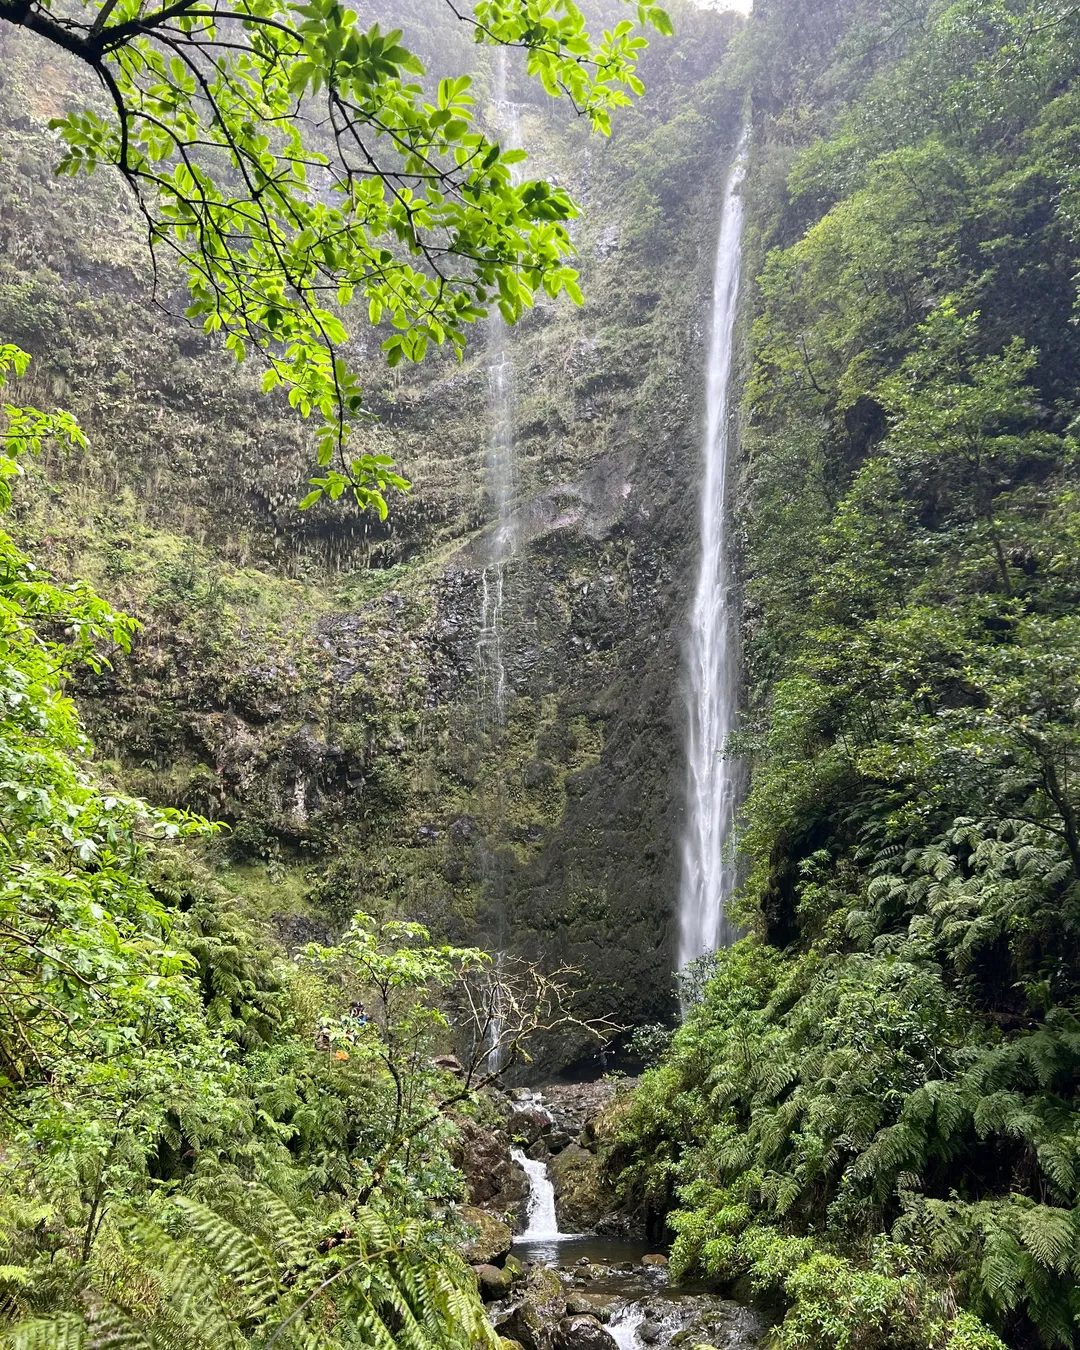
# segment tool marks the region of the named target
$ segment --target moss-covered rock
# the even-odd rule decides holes
[[[477,1206],[463,1205],[459,1207],[459,1216],[474,1235],[462,1247],[462,1254],[469,1263],[475,1266],[498,1266],[509,1253],[512,1243],[512,1235],[509,1226],[493,1215]]]
[[[616,1208],[616,1195],[605,1179],[600,1162],[595,1154],[572,1142],[555,1155],[548,1166],[555,1191],[556,1210],[561,1230],[571,1232],[581,1232],[591,1230]]]

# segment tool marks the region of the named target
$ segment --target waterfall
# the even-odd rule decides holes
[[[506,702],[506,672],[504,651],[506,572],[517,546],[514,506],[517,473],[515,435],[516,390],[514,365],[509,351],[507,327],[496,310],[488,321],[487,365],[489,420],[487,467],[488,490],[495,518],[495,526],[481,578],[481,606],[477,644],[481,730],[486,733],[497,732],[504,725]],[[495,128],[501,144],[507,148],[521,148],[520,108],[507,97],[507,52],[500,46],[495,54],[494,109]]]
[[[514,439],[514,368],[507,351],[506,328],[500,316],[494,315],[489,322],[489,353],[492,359],[488,366],[490,425],[487,468],[488,484],[496,522],[481,580],[481,606],[477,645],[477,657],[482,730],[488,734],[501,728],[505,719],[506,695],[506,675],[504,651],[506,570],[516,551],[516,532],[512,505],[516,484],[516,457]]]
[[[725,189],[715,267],[711,323],[706,370],[706,395],[700,528],[700,567],[691,615],[688,649],[687,814],[679,904],[679,968],[732,939],[724,908],[735,880],[735,861],[725,856],[740,792],[740,765],[726,753],[726,743],[733,730],[738,698],[737,632],[726,548],[726,478],[730,445],[729,393],[734,325],[737,312],[742,222],[741,184],[745,171],[745,138],[739,145]]]
[[[530,1187],[527,1212],[527,1227],[521,1236],[524,1241],[559,1239],[564,1236],[559,1230],[555,1207],[555,1193],[545,1162],[530,1159],[521,1149],[515,1148],[511,1150],[511,1157],[526,1173]]]

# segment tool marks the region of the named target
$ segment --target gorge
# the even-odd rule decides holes
[[[0,1350],[1052,1350],[1080,1343],[1080,459],[1080,12],[1059,0],[757,0],[749,13],[681,0],[481,1],[191,0],[0,0]]]

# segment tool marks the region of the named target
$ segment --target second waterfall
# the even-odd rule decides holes
[[[731,443],[729,397],[739,282],[743,210],[740,190],[745,170],[745,146],[740,144],[726,185],[715,266],[711,323],[707,360],[700,527],[700,566],[691,615],[687,656],[688,734],[687,745],[687,807],[679,903],[679,968],[732,939],[725,909],[735,881],[736,867],[727,850],[740,792],[741,771],[726,745],[734,729],[738,700],[737,626],[727,547],[727,473]]]

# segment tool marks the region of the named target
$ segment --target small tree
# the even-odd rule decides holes
[[[511,167],[525,152],[503,149],[474,126],[470,76],[446,79],[426,89],[421,61],[402,44],[400,30],[362,29],[355,13],[334,0],[23,0],[0,0],[0,17],[77,56],[97,75],[107,95],[107,111],[78,108],[52,122],[64,145],[60,171],[76,175],[107,164],[120,172],[142,214],[155,267],[164,254],[178,259],[191,295],[187,317],[220,334],[238,359],[257,351],[266,365],[265,389],[285,385],[294,408],[319,415],[318,472],[304,504],[351,489],[360,504],[386,514],[385,489],[406,486],[386,457],[348,452],[348,433],[365,414],[361,390],[344,357],[346,307],[363,299],[371,324],[388,323],[383,349],[390,363],[421,360],[431,343],[463,349],[466,329],[496,305],[507,323],[517,320],[539,290],[581,301],[566,222],[578,212],[567,191],[542,180],[513,181]],[[594,43],[573,0],[480,0],[468,11],[447,0],[457,18],[471,26],[479,43],[518,48],[549,95],[565,94],[596,130],[608,133],[611,111],[644,90],[635,68],[648,25],[669,33],[670,21],[654,0],[635,0],[637,24],[623,20]]]
[[[405,1178],[412,1172],[429,1133],[441,1129],[453,1108],[467,1103],[511,1068],[530,1061],[530,1046],[557,1032],[573,1031],[604,1043],[620,1029],[606,1019],[582,1020],[572,1010],[570,980],[578,973],[567,966],[548,973],[532,962],[505,957],[497,962],[481,950],[432,944],[428,930],[419,924],[397,921],[380,923],[359,912],[337,947],[309,946],[305,957],[320,971],[337,998],[337,1010],[322,1020],[318,1035],[322,1049],[361,1074],[368,1067],[388,1084],[382,1146],[370,1161],[359,1203],[365,1203],[395,1169]],[[453,1047],[461,1056],[439,1055]]]

